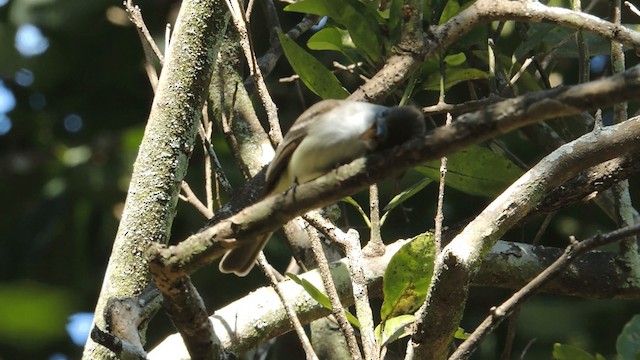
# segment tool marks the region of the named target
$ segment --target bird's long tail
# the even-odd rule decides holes
[[[244,276],[248,274],[255,264],[258,256],[266,244],[272,233],[268,233],[251,240],[240,240],[238,241],[244,244],[236,248],[232,249],[225,254],[220,262],[219,267],[220,271],[224,273],[234,273],[238,276]]]

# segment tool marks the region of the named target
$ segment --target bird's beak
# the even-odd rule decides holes
[[[383,113],[379,114],[375,117],[375,120],[369,129],[361,135],[360,134],[360,139],[367,141],[371,140],[376,144],[380,143],[386,139],[387,133],[386,118],[387,120],[388,111],[384,111]]]
[[[382,143],[387,137],[388,132],[387,129],[387,121],[390,110],[386,109],[377,116],[374,124],[375,128],[375,134],[374,138],[377,143]]]

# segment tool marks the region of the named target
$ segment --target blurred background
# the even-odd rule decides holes
[[[134,161],[153,94],[143,68],[144,58],[138,36],[119,0],[0,0],[0,359],[74,359],[80,356],[115,234]],[[612,358],[615,353],[615,340],[623,325],[638,310],[638,301],[595,301],[540,295],[523,308],[514,353],[527,352],[526,358],[550,358],[553,342],[571,343]],[[564,247],[569,234],[581,238],[615,227],[596,207],[587,205],[561,211],[554,219],[543,244]],[[217,265],[198,271],[193,278],[212,311],[265,282],[256,270],[244,280],[218,274]],[[382,234],[386,239],[406,237],[432,227],[436,188],[434,183],[408,202],[405,211],[392,214]],[[292,70],[283,59],[267,81],[286,128],[307,105],[319,99],[296,83],[278,83],[278,78],[292,75]],[[162,49],[166,23],[173,23],[180,1],[164,0],[139,0],[145,21]],[[511,293],[504,290],[474,289],[463,325],[469,331],[487,314],[487,310]],[[480,211],[491,200],[447,190],[447,222],[451,225]],[[174,242],[198,230],[206,220],[188,205],[180,203],[171,238]],[[540,150],[513,134],[502,139],[530,164],[544,155]],[[222,137],[218,136],[215,147],[236,187],[243,182]],[[188,179],[196,193],[202,195],[202,151],[196,146]],[[503,329],[490,337],[476,357],[494,360],[500,352],[504,336]],[[266,254],[281,269],[289,259],[285,244],[277,240],[270,242]],[[151,323],[149,341],[151,346],[171,330],[168,322],[161,313]],[[269,46],[260,16],[253,17],[252,28],[258,53]],[[575,82],[576,59],[560,59],[556,71],[568,83]],[[540,222],[510,232],[506,240],[529,241]],[[416,101],[423,106],[437,103],[437,93],[425,91],[416,95]],[[593,77],[608,73],[607,57],[594,58]],[[284,31],[301,19],[300,14],[279,12]],[[506,30],[501,45],[506,53],[516,47],[518,38]],[[350,209],[344,222],[362,231],[365,223]],[[357,86],[358,78],[347,75],[340,78],[349,90]],[[383,203],[389,200],[395,184],[382,184]],[[409,173],[402,183],[404,187],[422,178],[418,173]],[[451,89],[450,102],[456,102],[456,93],[466,94],[465,85]],[[633,197],[638,205],[637,177],[632,180]],[[329,63],[335,54],[313,53]],[[366,208],[366,195],[355,197]],[[222,283],[228,291],[219,292]]]

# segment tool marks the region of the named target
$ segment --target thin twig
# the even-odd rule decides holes
[[[629,189],[629,182],[627,180],[617,183],[612,187],[612,191],[615,203],[616,219],[618,226],[622,227],[634,224],[633,211],[633,207]],[[638,261],[638,244],[635,237],[631,237],[620,242],[620,253],[621,257],[630,268],[632,274],[638,275],[640,268]],[[611,61],[613,73],[617,74],[625,71],[625,56],[622,44],[613,40],[611,43]],[[613,105],[613,123],[618,124],[628,120],[628,102],[621,102]],[[617,25],[621,25],[622,9],[622,0],[616,0],[611,2],[612,6],[612,22]]]
[[[162,53],[155,42],[146,25],[142,16],[140,8],[136,5],[133,4],[132,0],[126,0],[123,4],[130,15],[130,19],[136,26],[140,36],[144,39],[143,44],[146,53],[148,47],[156,57],[162,65],[164,62],[164,57]]]
[[[434,239],[436,250],[436,254],[440,254],[442,247],[442,233],[444,217],[443,209],[445,186],[445,181],[447,169],[447,157],[442,157],[441,159],[439,186],[437,208],[435,219],[435,232]],[[439,103],[445,103],[445,73],[444,65],[441,65],[441,75],[440,88]],[[446,122],[445,126],[450,126],[452,119],[451,113],[446,113]],[[443,60],[441,64],[445,64]]]
[[[354,70],[358,66],[364,64],[361,62],[355,63],[348,66],[345,66],[336,61],[333,61],[332,65],[336,68],[332,70],[331,69],[331,73],[336,74],[342,71],[352,74],[356,74]],[[294,74],[289,76],[279,78],[277,82],[284,83],[293,82],[299,80],[300,76],[298,74]],[[364,81],[368,81],[369,79],[360,74],[357,75]]]
[[[278,280],[267,260],[263,252],[260,252],[258,259],[258,263],[261,268],[269,280],[271,286],[279,297],[288,316],[291,324],[301,342],[302,347],[305,352],[307,359],[318,359],[297,315],[294,310],[285,297],[280,288]]]
[[[505,345],[501,357],[502,360],[507,360],[511,358],[512,347],[515,336],[517,326],[519,318],[520,310],[520,305],[514,309],[513,314],[509,318],[507,333],[505,337]],[[555,214],[555,211],[546,216],[544,220],[531,243],[535,246],[538,245],[542,237],[545,233],[547,228]]]
[[[181,194],[180,197],[183,200],[191,204],[198,210],[208,219],[213,216],[213,212],[206,207],[198,198],[194,193],[186,181],[182,181],[181,186],[182,191],[183,189],[184,195]]]
[[[638,10],[638,8],[630,2],[629,1],[625,1],[624,4],[625,6],[629,7],[629,8],[632,12],[638,16],[640,16],[640,10]]]
[[[443,208],[444,204],[445,182],[447,170],[447,164],[448,160],[446,156],[441,158],[440,174],[437,207],[435,219],[435,230],[434,239],[436,247],[436,254],[440,253],[442,248],[442,232],[444,219],[444,215]],[[452,120],[451,114],[447,113],[446,126],[450,125]]]
[[[171,23],[167,23],[165,27],[165,49],[168,49],[170,45],[171,41],[172,27]]]
[[[510,360],[513,346],[513,342],[515,338],[517,323],[518,323],[519,309],[518,309],[513,312],[515,313],[509,318],[509,320],[507,329],[507,333],[505,337],[505,344],[501,356],[501,360]]]
[[[203,142],[203,146],[207,154],[212,161],[213,165],[213,169],[219,182],[223,189],[227,194],[233,194],[233,188],[222,168],[222,166],[212,145],[210,141],[210,137],[206,135],[205,129],[201,125],[198,129],[199,135]]]
[[[282,140],[282,133],[278,119],[277,108],[269,93],[260,68],[257,61],[248,28],[249,27],[242,4],[237,0],[225,0],[228,6],[234,23],[240,36],[240,43],[246,58],[249,64],[249,69],[257,87],[258,94],[266,111],[269,124],[269,129],[268,134],[271,141],[275,146],[279,145]]]
[[[332,308],[332,312],[336,319],[340,329],[345,337],[352,359],[357,360],[363,359],[355,337],[353,328],[347,319],[344,308],[341,303],[334,283],[332,279],[328,263],[324,254],[321,241],[315,230],[308,228],[308,232],[312,250],[328,297],[331,303]]]
[[[378,188],[377,184],[374,184],[369,187],[370,217],[370,238],[366,248],[367,256],[378,256],[384,253],[384,244],[382,240],[380,229],[381,226],[380,221],[380,205]]]
[[[364,272],[364,263],[363,252],[360,247],[360,241],[358,232],[354,230],[349,230],[346,234],[330,222],[325,219],[316,212],[311,212],[302,217],[328,238],[342,246],[345,250],[348,262],[350,276],[354,297],[354,303],[358,320],[360,323],[360,334],[364,352],[365,359],[370,360],[375,360],[380,358],[377,341],[374,332],[374,319],[368,295],[366,279]],[[380,256],[384,254],[384,250],[383,252],[374,256]]]
[[[477,100],[469,101],[459,104],[438,103],[438,104],[421,108],[424,114],[433,115],[445,113],[451,113],[452,116],[456,116],[481,109],[498,102],[504,100],[504,98],[496,95],[488,95],[490,96]]]
[[[584,82],[589,81],[589,76],[590,72],[589,67],[590,60],[589,56],[588,45],[585,40],[583,32],[581,29],[578,29],[576,35],[576,40],[578,47],[578,52],[579,74],[578,78],[580,83]],[[582,12],[582,7],[581,0],[572,0],[572,6],[573,10],[577,12]]]
[[[507,86],[512,87],[515,83],[526,70],[528,66],[532,63],[533,63],[534,57],[530,57],[525,60],[520,68],[516,73],[508,82]]]
[[[205,156],[204,161],[204,167],[206,202],[206,207],[213,213],[213,192],[212,169],[212,161],[211,156]],[[202,138],[203,135],[202,144],[204,152],[208,155],[209,150],[204,139],[208,139],[210,143],[213,130],[213,122],[209,120],[207,105],[207,101],[203,106],[201,126],[199,133]],[[216,187],[217,189],[217,182]]]
[[[155,93],[158,83],[158,74],[153,64],[153,57],[157,58],[161,65],[163,65],[164,59],[163,55],[154,40],[145,24],[140,8],[136,5],[133,4],[132,0],[128,0],[123,3],[129,15],[129,19],[136,27],[143,49],[145,56],[145,62],[144,67],[150,82],[152,88]]]
[[[532,245],[538,245],[543,236],[551,221],[555,215],[555,212],[553,212],[548,214],[547,215],[540,226],[532,242],[531,241]]]
[[[357,231],[354,230],[347,233],[345,237],[345,250],[348,261],[354,296],[354,303],[357,317],[360,323],[360,334],[362,342],[365,359],[370,360],[376,360],[380,358],[379,353],[378,346],[374,332],[374,320],[368,294],[364,272],[363,262],[363,252],[360,246],[360,240]],[[378,256],[384,255],[384,250],[376,255]]]

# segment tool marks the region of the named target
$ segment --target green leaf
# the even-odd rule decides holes
[[[454,335],[454,338],[462,340],[465,340],[469,338],[470,334],[466,332],[463,328],[460,327],[459,326]]]
[[[640,354],[640,315],[635,315],[624,327],[622,331],[619,335],[616,342],[616,348],[619,359],[629,360],[638,359],[638,355]]]
[[[399,41],[401,33],[402,22],[402,9],[403,3],[400,1],[392,1],[389,8],[389,18],[387,22],[387,26],[389,30],[389,38],[391,43],[395,44]]]
[[[349,197],[342,198],[341,201],[342,201],[353,206],[360,214],[369,228],[371,227],[371,224],[369,219],[367,215],[359,204],[353,198],[349,196]]]
[[[410,326],[415,320],[415,315],[401,315],[389,319],[379,324],[374,331],[376,337],[380,346],[385,346],[390,343],[404,337],[410,335]]]
[[[381,44],[382,38],[376,17],[372,10],[356,0],[303,0],[286,6],[284,10],[289,11],[307,13],[322,16],[328,16],[347,29],[355,46],[374,62],[378,62],[381,58]]]
[[[381,317],[382,321],[401,315],[413,313],[422,303],[426,297],[433,273],[435,254],[435,246],[433,234],[425,233],[417,236],[411,241],[403,246],[391,259],[385,273],[383,280],[383,289],[384,299],[381,309]]]
[[[299,75],[303,83],[312,91],[323,99],[344,99],[349,95],[348,91],[344,89],[335,75],[328,70],[314,57],[308,53],[285,35],[279,32],[278,35],[285,54],[294,71]]]
[[[453,0],[449,0],[446,4],[442,13],[439,21],[439,25],[441,25],[456,15],[460,12],[460,6],[457,1]]]
[[[291,273],[286,273],[294,282],[303,287],[308,294],[315,300],[325,308],[333,311],[330,300],[326,294],[325,294],[311,283],[305,279],[299,277]],[[358,319],[348,311],[345,308],[345,314],[349,322],[354,326],[360,328],[360,325]]]
[[[489,197],[494,197],[500,193],[523,174],[522,170],[511,161],[483,147],[477,146],[473,146],[448,156],[446,180],[446,185],[468,194]],[[438,181],[440,175],[440,160],[435,160],[415,168],[424,175]]]
[[[397,195],[384,207],[383,211],[385,211],[380,221],[382,226],[385,221],[388,215],[391,211],[416,194],[433,181],[432,179],[428,178],[424,178],[409,187]]]
[[[308,40],[307,45],[309,49],[316,50],[332,50],[344,53],[344,48],[342,39],[342,35],[338,29],[332,27],[328,27],[321,30],[316,33]]]
[[[445,71],[445,90],[448,89],[461,82],[472,80],[487,79],[488,77],[487,73],[484,71],[472,68],[467,68],[457,67],[455,68],[447,67]],[[425,80],[422,85],[423,90],[434,90],[436,91],[440,89],[440,72],[436,71],[431,73]]]
[[[446,56],[444,60],[445,63],[450,66],[459,66],[463,64],[466,60],[466,55],[462,52],[459,53]]]
[[[594,360],[595,357],[579,347],[572,345],[555,343],[553,347],[553,358],[557,360]]]
[[[440,72],[440,61],[439,57],[435,56],[436,57],[431,57],[425,60],[421,66],[421,72],[422,76],[426,78],[432,74],[436,73],[439,74]],[[439,77],[437,80],[439,84]]]

